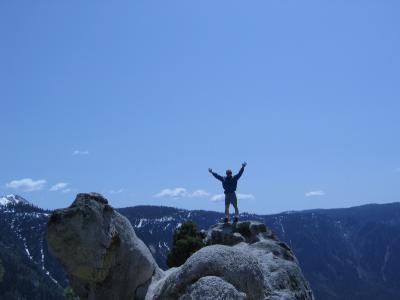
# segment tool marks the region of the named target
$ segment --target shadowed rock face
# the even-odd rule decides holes
[[[162,272],[155,263],[148,249],[136,235],[128,220],[115,211],[100,194],[78,194],[77,198],[69,208],[56,210],[50,218],[48,229],[48,241],[50,250],[62,263],[70,279],[74,291],[83,299],[144,299],[148,300],[159,299],[199,300],[216,299],[261,299],[312,300],[313,296],[309,286],[302,274],[296,259],[290,249],[283,243],[279,241],[265,225],[257,222],[239,222],[235,224],[216,224],[210,228],[205,239],[207,246],[193,254],[181,267]]]
[[[66,271],[76,294],[82,299],[132,299],[132,295],[136,294],[138,298],[143,298],[141,286],[145,287],[158,268],[149,250],[137,236],[128,220],[113,209],[101,195],[92,193],[93,194],[78,194],[75,200],[70,207],[54,211],[49,221],[48,228],[48,242],[51,253],[59,259]]]

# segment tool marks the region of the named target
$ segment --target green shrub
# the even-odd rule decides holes
[[[75,295],[75,294],[71,287],[68,287],[64,289],[64,296],[66,300],[79,300],[79,297]]]
[[[204,246],[202,234],[198,231],[196,225],[192,221],[188,221],[184,223],[179,228],[174,231],[172,248],[167,258],[167,263],[168,267],[176,267],[181,265],[194,253],[200,249]]]

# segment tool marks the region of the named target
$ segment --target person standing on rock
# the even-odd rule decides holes
[[[229,208],[231,203],[235,210],[235,215],[234,222],[238,222],[239,212],[237,204],[237,198],[236,193],[237,183],[239,179],[242,175],[247,164],[248,163],[244,162],[240,170],[236,175],[232,176],[232,171],[228,169],[226,172],[226,176],[224,177],[214,172],[209,167],[209,172],[217,179],[221,181],[224,190],[225,198],[225,216],[224,221],[226,224],[229,220]]]

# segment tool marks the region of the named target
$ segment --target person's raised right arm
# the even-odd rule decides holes
[[[213,172],[211,168],[209,168],[209,172],[217,179],[221,181],[223,181],[223,177],[220,175],[214,172]]]

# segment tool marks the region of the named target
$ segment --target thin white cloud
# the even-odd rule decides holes
[[[50,187],[49,191],[56,192],[54,191],[59,191],[65,189],[66,189],[69,184],[65,182],[59,182],[61,183],[54,184],[54,185]]]
[[[203,190],[199,189],[201,190],[197,190],[191,193],[190,197],[198,198],[207,197],[211,195],[207,192],[208,191]]]
[[[87,150],[74,150],[72,154],[73,155],[89,155],[89,151]]]
[[[212,196],[210,200],[214,202],[224,201],[223,200],[225,199],[225,195],[223,194],[218,194],[213,196]]]
[[[252,194],[239,194],[241,193],[237,194],[238,201],[239,200],[248,200],[253,199],[256,197]]]
[[[126,191],[126,189],[122,188],[121,188],[117,190],[109,190],[108,193],[111,194],[118,194],[122,193]]]
[[[169,188],[165,189],[154,195],[154,197],[161,198],[172,198],[176,199],[185,198],[201,198],[208,197],[210,194],[204,190],[199,189],[192,192],[187,192],[189,191],[185,188],[179,187],[178,188],[170,189]]]
[[[68,188],[64,189],[63,188],[62,193],[68,193],[72,191],[72,189]]]
[[[255,199],[255,196],[252,194],[243,194],[237,193],[239,194],[236,194],[238,200],[246,200]],[[217,202],[224,201],[225,197],[225,194],[218,194],[213,196],[209,199],[213,202]]]
[[[186,196],[188,192],[187,191],[185,188],[179,188],[171,189],[167,188],[154,195],[154,197],[159,197],[178,198],[182,198]]]
[[[10,181],[12,182],[6,183],[6,188],[16,189],[28,192],[33,191],[41,190],[46,185],[47,181],[43,179],[37,180],[33,180],[30,178],[23,178],[25,179],[15,180]]]
[[[324,191],[320,190],[314,190],[316,191],[311,191],[306,193],[305,196],[306,197],[313,197],[324,196],[327,194]]]

